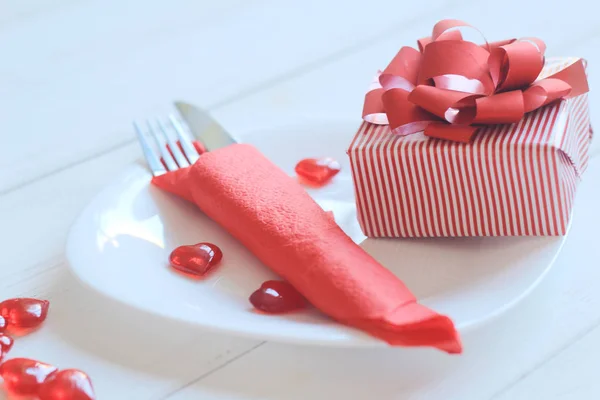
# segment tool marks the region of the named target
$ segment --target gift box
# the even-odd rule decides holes
[[[544,43],[538,39],[509,40],[481,45],[465,41],[455,28],[469,26],[461,21],[445,20],[435,26],[431,37],[419,40],[419,50],[403,47],[386,69],[378,74],[366,95],[362,122],[348,149],[355,191],[359,223],[365,235],[371,237],[522,236],[565,235],[568,228],[577,186],[587,166],[591,134],[589,115],[587,79],[584,60],[572,57],[544,59]]]

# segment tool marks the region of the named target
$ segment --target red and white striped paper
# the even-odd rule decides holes
[[[517,124],[488,126],[481,129],[474,140],[468,144],[431,139],[420,133],[404,137],[392,134],[388,125],[379,125],[363,122],[348,149],[354,182],[359,221],[365,235],[371,237],[514,236],[527,236],[564,235],[568,227],[577,185],[588,164],[588,151],[591,137],[589,116],[588,95],[583,95],[549,105],[528,114]]]

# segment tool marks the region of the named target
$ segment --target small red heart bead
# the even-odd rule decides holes
[[[0,315],[6,320],[7,324],[10,329],[30,329],[38,327],[46,318],[49,307],[49,301],[45,300],[40,300],[32,298],[17,298],[6,300],[0,303]]]
[[[65,369],[48,377],[40,387],[38,396],[40,400],[95,400],[95,395],[91,381],[87,374],[77,369]]]
[[[298,162],[295,168],[296,173],[311,184],[322,185],[331,180],[334,176],[340,172],[341,166],[337,161],[331,158],[307,158]]]
[[[175,249],[170,255],[170,263],[173,268],[184,273],[200,277],[205,275],[211,270],[221,261],[223,254],[219,247],[211,243],[200,243],[193,245],[181,246]]]
[[[12,348],[13,343],[13,339],[9,336],[2,334],[0,334],[0,361],[2,360],[4,355]]]
[[[56,372],[57,368],[49,364],[43,363],[35,360],[23,358],[15,358],[6,361],[0,365],[0,375],[3,379],[5,388],[14,395],[25,396],[31,396],[37,394],[41,384],[50,375]]]
[[[249,300],[256,309],[269,313],[282,313],[299,309],[305,308],[307,303],[303,296],[290,284],[284,281],[271,280],[263,283],[259,289],[250,296]]]

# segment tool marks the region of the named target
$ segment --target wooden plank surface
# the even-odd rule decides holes
[[[0,171],[0,193],[65,166],[111,150],[132,141],[131,120],[167,113],[174,98],[186,98],[204,107],[229,102],[241,95],[286,78],[290,74],[314,66],[345,52],[367,45],[388,31],[401,29],[404,23],[428,13],[416,6],[404,7],[400,14],[398,2],[383,0],[371,1],[371,7],[394,10],[376,19],[364,17],[364,2],[354,0],[341,3],[334,1],[308,0],[302,2],[269,0],[252,1],[228,0],[219,2],[182,0],[170,1],[94,1],[90,0],[31,17],[0,31],[0,53],[4,55],[0,68],[0,85],[4,88],[0,101],[0,116],[3,126],[1,140],[11,140],[12,151],[5,155],[2,166],[11,165],[10,172],[3,167]],[[428,11],[447,8],[449,0],[432,0]]]

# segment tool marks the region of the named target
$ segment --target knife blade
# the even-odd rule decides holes
[[[193,135],[204,145],[207,151],[212,151],[238,142],[217,122],[205,111],[188,103],[178,101],[174,103],[178,111],[185,121]]]

